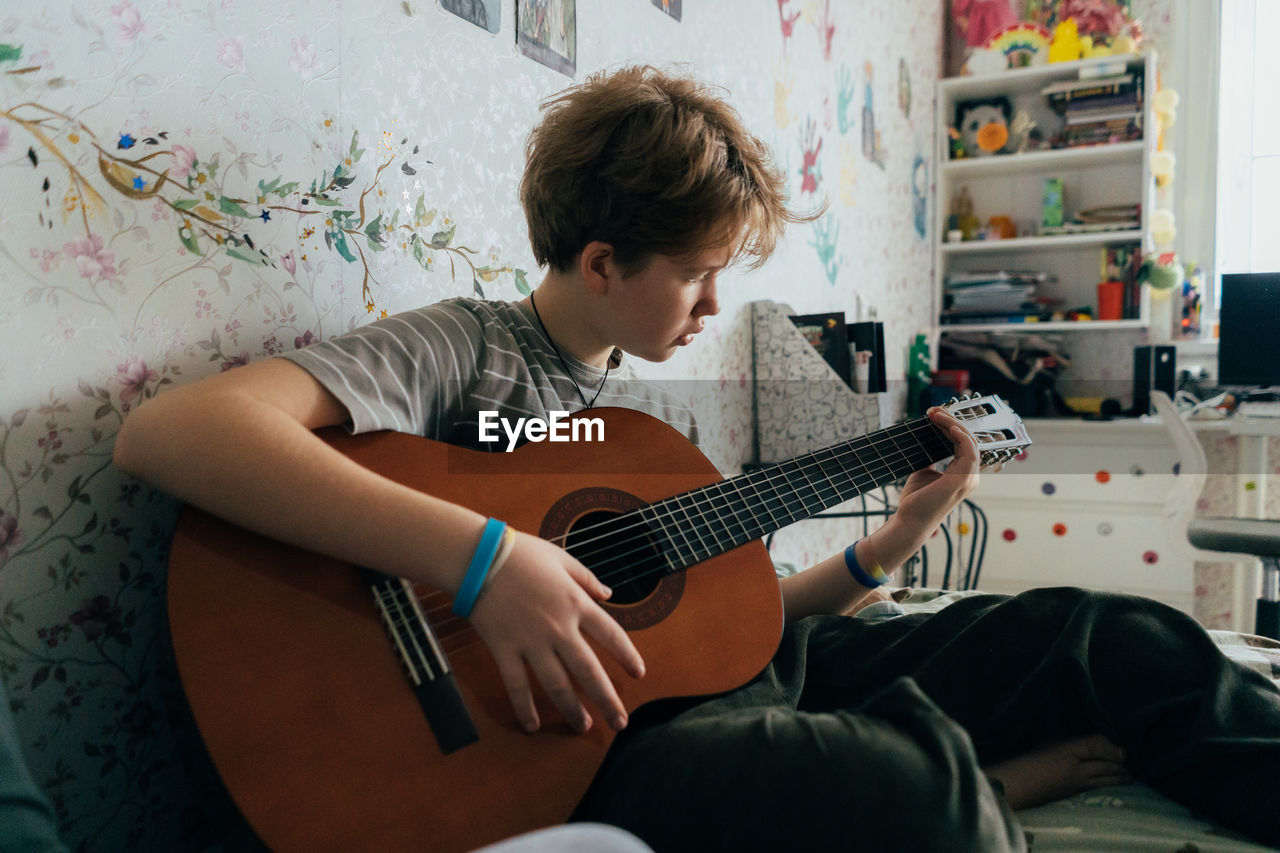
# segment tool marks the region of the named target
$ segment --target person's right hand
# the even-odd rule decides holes
[[[627,712],[602,664],[585,638],[589,637],[617,659],[632,677],[644,675],[644,662],[624,630],[597,602],[607,599],[612,592],[585,567],[564,550],[540,538],[517,532],[516,540],[500,572],[486,585],[470,616],[471,624],[493,653],[517,718],[527,731],[536,731],[541,724],[528,677],[531,670],[570,726],[581,733],[589,730],[593,719],[575,691],[575,682],[615,729],[621,730],[627,723]]]

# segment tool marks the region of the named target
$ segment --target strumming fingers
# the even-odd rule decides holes
[[[597,642],[610,654],[623,665],[628,674],[635,678],[643,677],[645,673],[645,665],[642,657],[629,636],[619,623],[600,608],[596,613],[589,614],[582,619],[582,626],[585,633]]]
[[[527,732],[536,732],[540,725],[540,721],[530,686],[528,675],[523,659],[518,655],[494,655],[500,674],[517,720]]]
[[[557,653],[549,651],[529,660],[529,665],[551,701],[574,731],[584,733],[589,730],[592,724],[591,716],[579,698],[577,693],[561,659]]]
[[[562,663],[590,699],[604,714],[609,725],[616,730],[624,728],[627,722],[626,710],[613,684],[592,648],[584,640],[580,639],[557,651]]]

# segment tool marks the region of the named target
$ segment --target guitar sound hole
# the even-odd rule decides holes
[[[617,605],[631,604],[643,600],[654,592],[664,575],[666,563],[639,518],[632,515],[619,515],[603,511],[594,511],[584,515],[571,525],[566,538],[566,550],[585,565],[603,582],[614,591],[609,603]]]

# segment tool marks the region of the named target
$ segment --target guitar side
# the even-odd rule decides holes
[[[442,756],[383,630],[367,585],[357,568],[258,536],[189,508],[179,523],[171,553],[168,598],[173,640],[182,682],[205,743],[229,791],[265,844],[276,850],[366,849],[463,850],[566,819],[587,787],[614,736],[600,720],[586,735],[573,734],[541,695],[543,731],[531,736],[519,728],[489,652],[461,619],[434,620],[480,737],[476,743]],[[714,466],[678,433],[660,422],[630,410],[592,410],[605,424],[604,442],[529,445],[511,454],[482,454],[395,432],[354,437],[326,430],[323,438],[352,459],[397,481],[505,520],[517,529],[539,535],[550,519],[592,509],[592,495],[619,493],[647,503],[720,480]],[[781,601],[771,562],[758,541],[710,559],[684,573],[674,608],[635,620],[651,602],[608,608],[625,627],[647,663],[644,679],[631,679],[606,655],[600,656],[629,712],[655,698],[718,692],[746,682],[769,662],[782,631]],[[423,590],[430,611],[450,601],[442,592]]]

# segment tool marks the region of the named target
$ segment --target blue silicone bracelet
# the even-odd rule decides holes
[[[855,581],[868,588],[875,588],[881,586],[885,581],[875,579],[862,568],[857,559],[855,549],[858,542],[856,542],[846,548],[844,552],[845,565]]]
[[[464,618],[468,617],[474,606],[502,539],[507,524],[491,517],[487,521],[478,545],[469,565],[452,607],[454,613]]]

